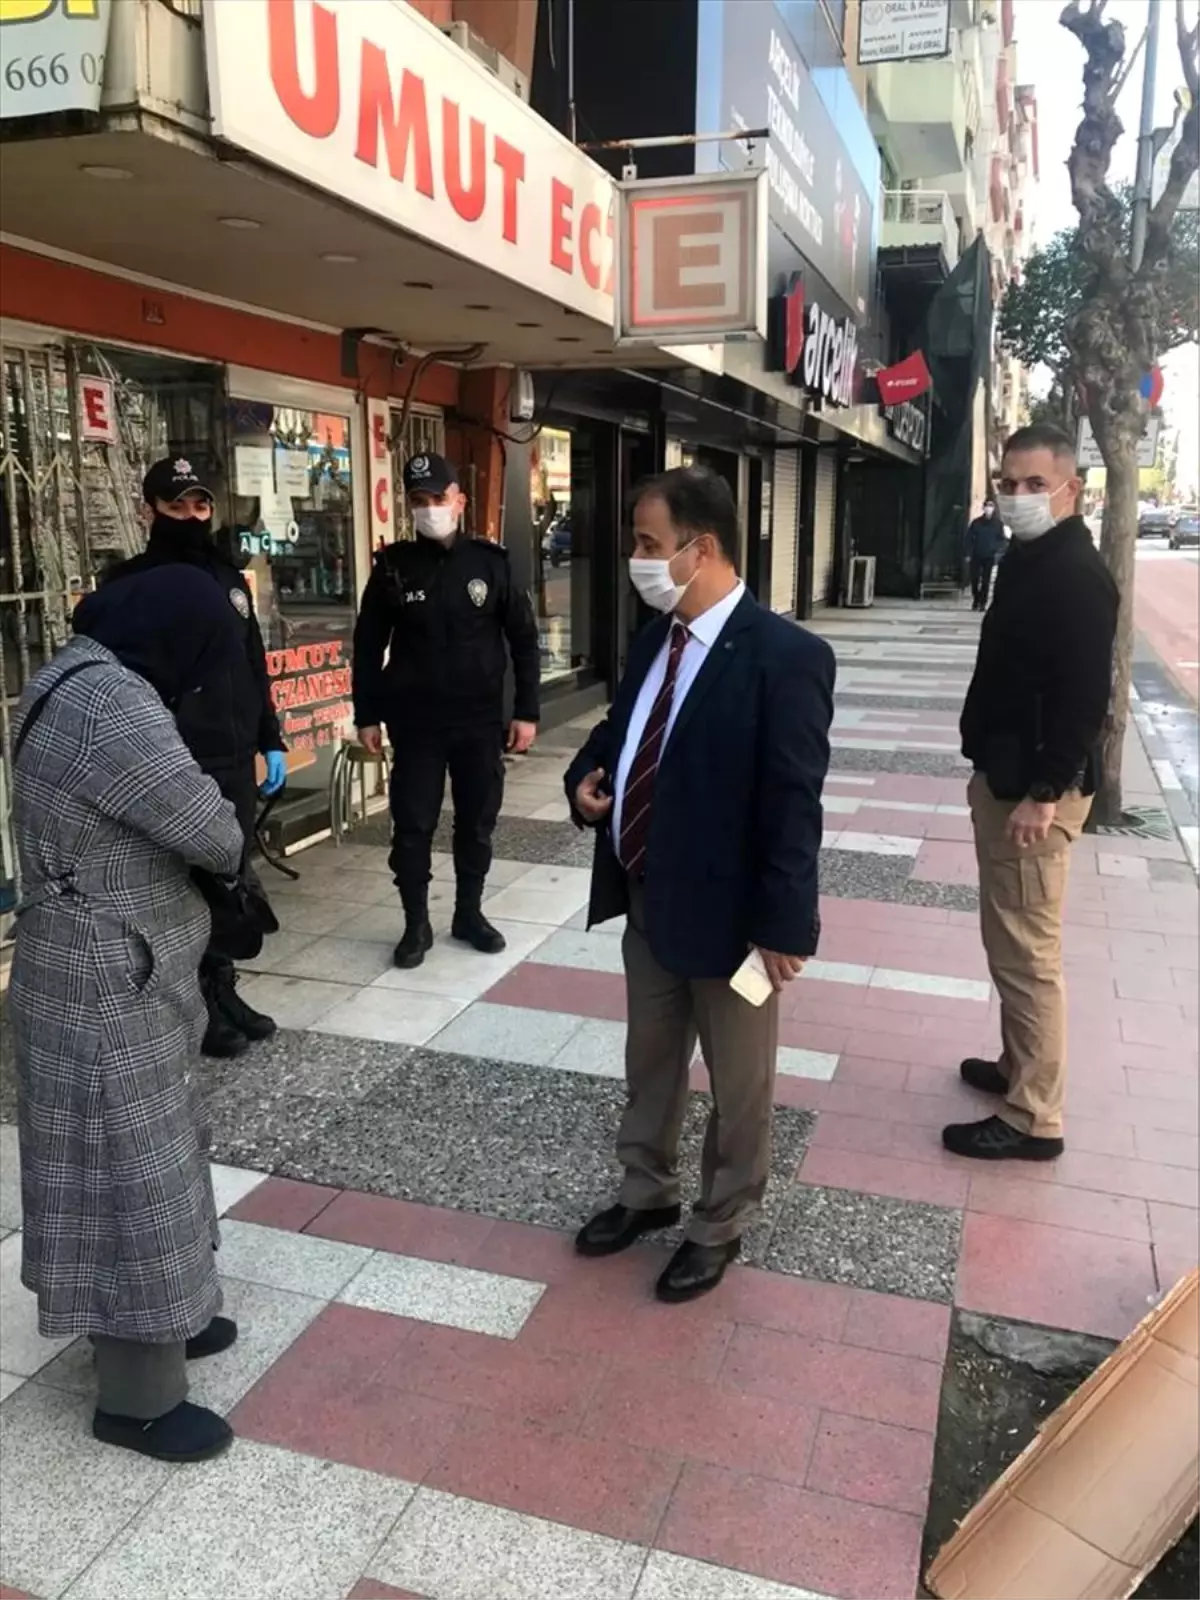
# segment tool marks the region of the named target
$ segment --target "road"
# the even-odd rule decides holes
[[[1152,646],[1168,672],[1194,705],[1200,698],[1200,551],[1192,548],[1171,552],[1164,540],[1146,539],[1138,547],[1135,598],[1135,623],[1138,630]]]

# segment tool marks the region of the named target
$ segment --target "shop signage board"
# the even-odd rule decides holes
[[[204,0],[203,17],[213,135],[357,208],[608,326],[613,321],[614,187],[611,177],[411,6],[370,0]]]
[[[112,0],[0,0],[0,115],[9,119],[75,110],[95,112],[99,111]]]
[[[768,172],[771,219],[799,255],[811,265],[860,319],[868,314],[872,292],[873,202],[781,15],[769,0],[726,0],[723,10],[717,114],[719,128],[770,128],[765,155]],[[721,164],[735,171],[747,163],[746,145],[720,145]],[[764,153],[758,149],[752,158],[761,162]]]
[[[1104,464],[1099,445],[1089,420],[1085,417],[1081,417],[1078,425],[1076,458],[1079,468],[1103,468]],[[1137,462],[1139,469],[1150,469],[1156,465],[1160,420],[1159,416],[1151,414],[1146,417],[1141,436],[1138,443]]]
[[[859,13],[858,61],[862,66],[893,62],[911,61],[944,57],[950,50],[950,0],[862,0]]]
[[[923,457],[927,454],[928,438],[928,414],[926,403],[907,401],[881,407],[886,422],[889,435]]]
[[[767,223],[766,170],[761,168],[748,172],[624,182],[618,186],[619,283],[616,299],[615,340],[618,346],[671,344],[676,346],[766,338]]]
[[[353,726],[352,675],[349,641],[339,638],[323,638],[265,652],[271,697],[288,747],[295,757],[293,766],[309,765],[317,751],[336,744]]]
[[[82,376],[78,379],[79,436],[82,441],[117,444],[119,437],[113,381],[102,377]]]
[[[394,492],[392,452],[389,440],[390,411],[386,400],[367,399],[367,412],[371,546],[373,551],[395,540],[394,513]]]
[[[782,372],[814,397],[839,408],[855,404],[858,358],[858,328],[852,320],[825,309],[816,297],[806,297],[803,277],[795,274],[786,293],[774,301],[768,358],[771,368]]]

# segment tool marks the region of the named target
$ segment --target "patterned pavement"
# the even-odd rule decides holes
[[[583,931],[589,843],[567,822],[559,775],[583,730],[561,729],[511,773],[487,910],[509,937],[504,956],[484,959],[446,940],[453,888],[448,857],[438,857],[434,954],[415,974],[390,967],[399,921],[379,822],[300,857],[301,880],[276,894],[283,929],[245,980],[246,998],[276,1014],[284,1031],[239,1063],[206,1066],[223,1227],[220,1264],[242,1336],[234,1350],[195,1369],[194,1397],[229,1413],[240,1436],[231,1455],[206,1467],[174,1470],[96,1446],[87,1430],[90,1376],[83,1349],[40,1340],[18,1274],[19,1234],[3,1238],[1,1593],[104,1600],[327,1600],[408,1595],[430,1600],[909,1600],[914,1595],[950,1320],[956,1309],[1118,1339],[1197,1256],[1197,885],[1177,837],[1086,837],[1074,859],[1067,932],[1072,1051],[1067,1155],[1047,1169],[977,1169],[941,1151],[940,1124],[987,1109],[956,1077],[961,1056],[995,1050],[996,1008],[976,930],[976,882],[955,721],[973,658],[977,620],[958,608],[889,605],[820,622],[839,655],[838,708],[826,805],[822,950],[785,999],[774,1162],[764,1213],[720,1291],[691,1307],[661,1307],[649,1293],[670,1239],[597,1264],[573,1256],[569,1233],[613,1188],[624,1013],[618,930]],[[14,1132],[0,1128],[0,1228],[19,1228]],[[1151,764],[1134,741],[1127,762],[1131,803],[1162,810]],[[684,1167],[694,1174],[707,1078],[696,1063]],[[12,1086],[0,1083],[0,1116],[12,1122]]]

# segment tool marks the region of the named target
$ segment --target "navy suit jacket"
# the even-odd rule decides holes
[[[657,769],[645,872],[645,927],[652,953],[663,968],[685,978],[727,978],[737,970],[752,945],[800,957],[814,954],[819,939],[818,860],[822,834],[821,790],[828,767],[835,661],[825,641],[762,607],[748,593],[734,610],[680,707]],[[663,616],[633,641],[626,672],[606,719],[595,728],[565,776],[565,786],[577,824],[585,825],[573,805],[578,786],[588,773],[601,767],[612,783],[638,692],[668,634],[671,619]],[[622,915],[628,910],[628,880],[614,850],[609,817],[597,829],[588,926]]]

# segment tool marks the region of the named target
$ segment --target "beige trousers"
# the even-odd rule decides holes
[[[761,1204],[770,1168],[772,1107],[778,1037],[778,997],[756,1009],[733,992],[727,980],[691,980],[668,973],[655,960],[644,934],[642,893],[635,887],[623,945],[628,1011],[626,1054],[627,1103],[618,1134],[617,1153],[625,1171],[619,1202],[633,1209],[654,1209],[679,1203],[678,1146],[688,1099],[690,1066],[698,1038],[711,1079],[713,1102],[702,1149],[701,1194],[687,1226],[687,1238],[704,1245],[724,1244],[740,1237]]]
[[[1001,1117],[1022,1132],[1038,1137],[1062,1137],[1066,1066],[1066,1012],[1062,954],[1062,914],[1067,884],[1070,847],[1082,831],[1093,802],[1072,789],[1059,800],[1054,823],[1045,841],[1021,848],[1005,838],[1005,826],[1016,802],[996,800],[981,773],[974,774],[968,787],[979,872],[981,932],[992,979],[1000,997],[1002,1050],[999,1066],[1010,1084]]]

